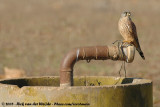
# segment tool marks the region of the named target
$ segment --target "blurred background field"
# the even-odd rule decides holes
[[[13,0],[0,0],[0,73],[3,74],[5,67],[12,69],[17,69],[24,70],[27,76],[55,76],[59,75],[59,69],[61,61],[64,55],[73,48],[85,46],[108,45],[112,44],[116,40],[123,39],[119,33],[118,28],[118,22],[120,15],[123,11],[131,11],[132,15],[132,19],[136,25],[140,43],[146,59],[144,62],[141,58],[136,51],[134,63],[126,64],[127,74],[128,77],[134,77],[152,79],[154,84],[153,88],[154,94],[154,107],[160,107],[160,65],[159,67],[160,59],[160,1],[158,0],[88,0]],[[113,61],[109,60],[105,61],[96,61],[92,60],[89,64],[85,61],[81,61],[76,64],[74,70],[74,75],[103,75],[108,76],[110,75],[119,76],[118,72],[121,66],[121,61]],[[123,76],[124,74],[122,71],[121,73]]]

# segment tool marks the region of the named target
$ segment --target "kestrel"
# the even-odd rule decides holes
[[[135,24],[133,23],[130,16],[131,16],[131,13],[129,12],[123,12],[121,15],[118,25],[121,36],[122,35],[124,39],[123,43],[124,41],[124,43],[126,42],[132,44],[136,47],[136,49],[139,53],[141,57],[145,60],[145,58],[140,46],[138,38]]]

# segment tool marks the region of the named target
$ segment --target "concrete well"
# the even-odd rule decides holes
[[[20,107],[24,105],[24,106],[29,107],[46,107],[63,106],[63,107],[67,106],[72,106],[79,107],[84,106],[89,107],[152,107],[153,105],[152,94],[152,81],[146,79],[130,78],[109,77],[103,76],[98,77],[94,76],[89,76],[75,77],[73,78],[74,82],[74,86],[66,87],[60,87],[59,83],[60,85],[59,77],[32,77],[13,79],[1,80],[0,83],[0,101],[1,105],[0,106],[9,107],[7,104],[12,105],[12,107]]]

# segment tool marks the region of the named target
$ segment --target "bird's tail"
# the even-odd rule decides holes
[[[144,61],[145,59],[144,55],[141,49],[139,48],[137,48],[137,50],[142,58]]]

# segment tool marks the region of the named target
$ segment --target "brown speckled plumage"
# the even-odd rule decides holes
[[[118,24],[119,29],[120,33],[124,39],[124,42],[128,42],[134,45],[142,58],[145,59],[145,58],[141,49],[138,38],[135,24],[133,23],[130,17],[130,12],[123,12],[121,15],[121,17]]]

